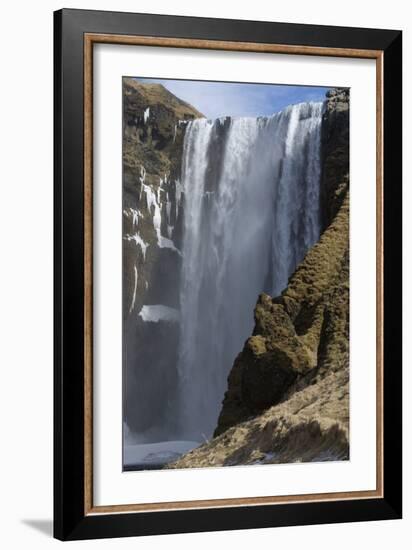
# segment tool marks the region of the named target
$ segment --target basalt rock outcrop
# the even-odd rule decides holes
[[[323,120],[321,198],[324,231],[318,243],[311,248],[293,274],[281,295],[273,298],[265,294],[260,295],[255,311],[255,329],[236,359],[228,377],[228,386],[213,439],[189,453],[167,467],[172,468],[347,459],[349,455],[349,170],[349,94],[347,90],[335,89],[328,94]]]
[[[323,160],[323,169],[320,189],[321,193],[321,203],[322,221],[324,230],[331,223],[343,201],[348,186],[349,168],[349,89],[341,88],[335,88],[328,92],[323,116],[321,153]]]

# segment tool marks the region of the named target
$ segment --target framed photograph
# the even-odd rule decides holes
[[[55,537],[66,540],[401,518],[402,511],[401,336],[401,177],[402,35],[399,31],[74,10],[55,12],[55,516]]]

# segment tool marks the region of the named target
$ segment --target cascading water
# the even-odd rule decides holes
[[[189,123],[186,130],[182,163],[182,179],[184,195],[184,222],[180,300],[180,343],[178,367],[179,386],[176,401],[179,438],[201,441],[203,437],[209,437],[215,428],[227,382],[227,377],[234,360],[253,328],[253,312],[259,293],[279,294],[287,284],[288,278],[307,251],[319,239],[320,229],[319,211],[320,149],[322,103],[305,103],[291,106],[270,117],[248,118],[198,119]]]

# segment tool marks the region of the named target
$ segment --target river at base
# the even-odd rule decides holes
[[[178,441],[166,441],[155,443],[145,443],[127,444],[124,446],[123,467],[123,471],[156,470],[162,469],[165,465],[175,461],[182,455],[199,446],[200,442],[188,441]]]

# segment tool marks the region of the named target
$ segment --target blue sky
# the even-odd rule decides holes
[[[330,88],[309,86],[296,86],[265,84],[251,84],[180,80],[168,80],[143,78],[138,81],[160,83],[175,95],[189,103],[209,118],[217,118],[221,116],[255,116],[270,115],[281,110],[288,105],[308,101],[322,101],[325,97],[325,93]]]

